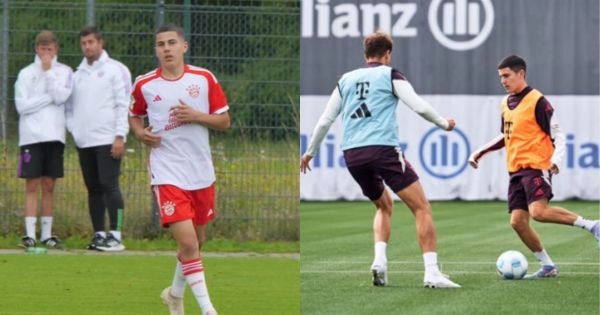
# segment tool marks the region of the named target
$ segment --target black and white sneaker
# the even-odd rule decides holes
[[[112,233],[109,233],[107,238],[105,239],[104,243],[98,246],[97,247],[98,250],[103,251],[109,252],[122,251],[126,248],[125,247]]]
[[[51,248],[62,249],[64,248],[64,244],[55,236],[51,236],[51,237],[44,240],[42,242],[46,247]]]
[[[98,250],[98,247],[103,245],[106,239],[106,238],[99,234],[95,234],[94,238],[91,241],[88,245],[87,248],[89,250]]]
[[[22,241],[20,245],[19,243],[19,246],[27,249],[28,248],[37,246],[36,245],[36,240],[30,237],[26,236],[22,238]]]

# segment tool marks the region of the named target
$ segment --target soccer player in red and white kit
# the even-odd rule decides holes
[[[164,227],[169,227],[178,245],[177,265],[172,285],[161,292],[162,301],[168,305],[170,314],[184,314],[183,299],[186,281],[190,287],[204,315],[217,313],[210,300],[204,276],[204,270],[200,257],[200,249],[205,239],[205,227],[215,216],[214,187],[215,177],[209,142],[209,129],[223,130],[230,127],[227,100],[214,75],[206,69],[184,64],[184,55],[188,49],[181,27],[166,23],[157,30],[155,40],[155,50],[160,64],[159,68],[137,78],[133,90],[133,100],[130,110],[130,126],[138,139],[152,148],[149,159],[149,169],[151,173],[151,184],[160,209],[161,220]],[[143,118],[148,115],[149,126],[145,128]]]

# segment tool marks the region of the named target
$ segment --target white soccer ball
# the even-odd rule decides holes
[[[509,250],[501,254],[496,262],[496,266],[497,272],[502,278],[515,280],[522,279],[526,275],[528,268],[528,262],[524,255],[517,251],[513,250]]]

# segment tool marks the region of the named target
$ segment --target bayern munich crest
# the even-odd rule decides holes
[[[193,85],[188,86],[186,90],[187,90],[188,94],[193,98],[197,98],[200,94],[200,89],[198,85],[193,84]]]
[[[175,205],[172,201],[168,201],[164,203],[161,208],[162,208],[163,212],[166,216],[170,216],[174,214],[175,210]]]

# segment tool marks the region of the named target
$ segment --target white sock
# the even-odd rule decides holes
[[[583,228],[591,232],[591,231],[593,227],[596,223],[595,221],[585,219],[580,216],[578,216],[576,220],[573,224],[575,226]]]
[[[375,253],[374,264],[380,265],[384,266],[387,265],[387,260],[386,253],[387,243],[382,241],[379,241],[375,243],[374,250],[375,248]]]
[[[204,314],[211,310],[215,310],[210,300],[205,280],[204,274],[204,270],[200,259],[194,259],[186,262],[182,262],[182,268],[183,274],[195,297],[199,305],[202,310],[202,314]]]
[[[47,239],[51,237],[52,224],[53,218],[52,216],[42,216],[41,219],[41,239],[42,241]]]
[[[121,241],[121,231],[115,231],[111,230],[110,232],[117,240]]]
[[[96,231],[95,234],[98,235],[103,236],[101,237],[106,238],[106,232],[104,231]]]
[[[183,275],[181,262],[179,258],[177,258],[177,263],[170,291],[170,294],[174,297],[179,298],[183,298],[184,296],[185,289],[186,285],[186,279]]]
[[[554,266],[554,264],[553,262],[547,253],[545,249],[541,250],[543,251],[538,252],[534,252],[534,254],[539,261],[540,261],[542,265]]]
[[[37,217],[32,217],[28,216],[24,218],[26,219],[25,220],[26,236],[31,238],[35,240],[36,238],[36,227]]]
[[[423,253],[423,257],[424,261],[425,269],[426,272],[439,271],[437,263],[437,253],[435,252],[425,252],[427,253]]]

